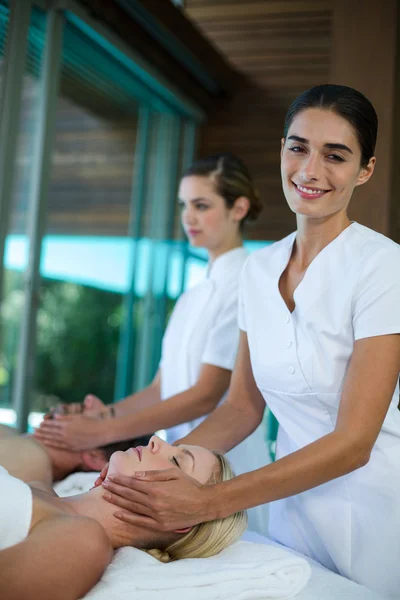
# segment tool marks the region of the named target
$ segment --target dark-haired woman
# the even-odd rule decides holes
[[[400,414],[398,410],[400,358],[400,247],[388,238],[348,219],[347,208],[355,187],[365,184],[374,172],[377,116],[370,102],[359,92],[343,86],[323,85],[306,91],[294,102],[287,115],[281,152],[281,171],[285,198],[297,218],[297,232],[249,257],[242,272],[239,317],[242,332],[228,400],[184,440],[191,444],[199,440],[207,447],[228,450],[239,443],[257,424],[266,402],[280,422],[275,463],[218,486],[195,488],[186,477],[148,474],[143,477],[118,479],[107,485],[113,503],[146,517],[123,512],[121,519],[171,529],[270,501],[270,534],[277,541],[319,561],[328,568],[389,597],[398,599],[400,587]]]
[[[90,419],[80,416],[67,416],[45,421],[35,435],[46,443],[75,450],[90,448],[162,429],[167,429],[168,441],[172,443],[191,432],[224,398],[228,389],[238,347],[239,331],[237,320],[238,294],[240,273],[248,254],[243,245],[242,229],[245,221],[257,218],[262,206],[246,166],[236,157],[230,154],[223,154],[196,161],[182,177],[179,192],[179,201],[182,207],[182,224],[192,246],[207,249],[209,257],[209,270],[204,281],[182,295],[175,306],[163,339],[162,356],[158,372],[152,384],[143,390],[113,405],[114,419]],[[260,414],[254,433],[228,456],[237,474],[257,469],[268,462],[266,447]],[[249,527],[261,533],[267,531],[267,507],[260,507],[249,512]],[[101,404],[99,410],[108,411],[107,407]]]

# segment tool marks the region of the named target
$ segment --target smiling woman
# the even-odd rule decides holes
[[[324,85],[305,91],[289,108],[281,148],[281,174],[286,201],[297,218],[297,230],[279,242],[250,255],[242,271],[239,298],[240,345],[228,397],[184,442],[229,450],[247,435],[246,420],[267,402],[279,423],[275,463],[220,485],[197,488],[185,476],[175,482],[165,482],[157,472],[109,490],[118,492],[111,501],[125,503],[135,489],[147,493],[145,507],[135,512],[150,514],[154,525],[164,529],[189,525],[197,518],[210,519],[265,502],[270,503],[270,536],[275,540],[318,561],[326,567],[387,597],[398,599],[400,584],[400,547],[398,537],[400,522],[400,414],[398,410],[400,359],[400,247],[386,237],[348,219],[347,208],[354,189],[368,182],[374,171],[377,116],[370,102],[360,92],[344,86]],[[139,525],[141,518],[136,514],[120,518]],[[123,505],[135,513],[134,501]]]

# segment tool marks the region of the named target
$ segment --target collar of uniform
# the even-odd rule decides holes
[[[219,256],[211,265],[208,270],[207,277],[212,280],[219,280],[223,275],[228,273],[235,264],[243,264],[248,255],[247,250],[243,247],[238,247]]]

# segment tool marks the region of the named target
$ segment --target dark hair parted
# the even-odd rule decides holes
[[[372,104],[363,94],[356,90],[346,86],[330,84],[326,84],[313,87],[305,91],[293,101],[287,113],[284,126],[284,137],[286,137],[293,120],[299,113],[311,108],[320,108],[332,111],[344,119],[353,127],[359,143],[361,152],[361,166],[365,167],[374,155],[378,128],[378,120],[376,112]]]
[[[242,220],[242,224],[247,220],[251,221],[256,220],[263,207],[259,194],[253,183],[250,173],[243,161],[231,153],[222,153],[197,160],[183,173],[182,177],[193,176],[198,176],[211,177],[215,182],[215,187],[216,191],[225,201],[227,207],[232,208],[236,200],[240,197],[246,197],[249,201],[250,205],[248,213]]]

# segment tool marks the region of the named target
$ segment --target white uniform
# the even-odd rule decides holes
[[[25,539],[28,535],[31,522],[32,512],[32,492],[28,485],[20,480],[8,474],[7,470],[0,466],[0,551],[17,544]]]
[[[400,247],[389,239],[354,222],[316,256],[294,294],[295,310],[291,315],[279,292],[278,283],[291,255],[295,234],[253,254],[244,267],[241,282],[239,318],[239,327],[247,332],[252,366],[256,382],[263,396],[280,423],[277,445],[277,458],[281,458],[332,432],[335,426],[344,381],[355,341],[364,338],[400,332]],[[400,598],[400,415],[398,408],[399,389],[397,384],[386,418],[367,465],[349,474],[303,493],[270,504],[270,533],[274,539],[315,559],[330,569],[393,598]]]
[[[203,363],[233,370],[239,342],[239,330],[237,320],[238,294],[240,273],[248,255],[244,248],[237,248],[226,253],[217,258],[212,265],[207,277],[203,282],[183,294],[179,299],[170,318],[163,340],[161,364],[161,398],[165,400],[194,386],[198,380]],[[265,438],[265,429],[261,424],[253,434],[227,455],[230,460],[237,475],[262,467],[269,462]],[[249,528],[260,533],[267,533],[268,509],[265,505],[249,511]],[[187,435],[203,421],[205,417],[172,428],[167,431],[167,436],[170,443]]]

